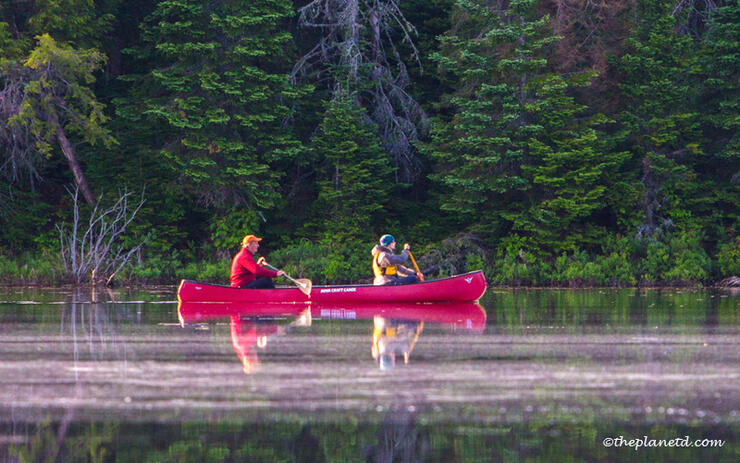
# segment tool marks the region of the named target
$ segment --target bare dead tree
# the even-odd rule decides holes
[[[671,14],[675,17],[679,18],[678,25],[679,32],[699,37],[706,30],[710,16],[721,6],[721,2],[717,2],[713,0],[677,0]]]
[[[70,226],[64,224],[57,227],[60,236],[61,252],[65,268],[75,284],[80,284],[89,281],[94,284],[104,281],[107,286],[123,267],[142,247],[146,240],[142,240],[136,245],[127,249],[121,241],[128,226],[133,220],[145,202],[143,192],[139,201],[133,208],[129,203],[132,193],[125,190],[111,206],[106,208],[101,207],[102,194],[98,199],[91,211],[86,225],[81,217],[79,198],[79,187],[70,193],[73,199],[73,219]]]
[[[411,49],[413,58],[420,63],[419,56],[412,37],[416,32],[415,27],[405,18],[399,6],[401,0],[314,0],[299,9],[299,23],[302,27],[320,31],[321,37],[316,45],[297,62],[291,74],[293,82],[309,77],[317,81],[328,81],[334,98],[343,96],[359,89],[354,103],[366,108],[370,121],[377,125],[384,148],[393,158],[399,170],[399,181],[413,181],[422,170],[413,144],[427,127],[426,115],[422,108],[406,90],[411,81],[396,42],[399,34],[401,43],[406,43]],[[338,68],[344,71],[339,74],[331,72]]]

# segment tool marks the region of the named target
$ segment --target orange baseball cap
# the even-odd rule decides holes
[[[242,241],[242,246],[247,246],[250,242],[255,241],[260,241],[263,239],[250,234],[245,236]]]

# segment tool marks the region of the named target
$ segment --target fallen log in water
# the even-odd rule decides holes
[[[740,277],[736,276],[732,276],[723,279],[715,284],[715,286],[720,287],[740,287]]]

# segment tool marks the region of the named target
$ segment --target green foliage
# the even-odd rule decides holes
[[[590,256],[584,251],[576,251],[570,256],[563,254],[556,258],[553,267],[552,279],[559,285],[575,286],[594,285],[601,285],[605,284],[607,280],[604,274],[603,268],[600,262],[591,260]]]
[[[60,257],[57,253],[46,252],[40,253],[24,253],[20,255],[9,255],[4,253],[0,249],[0,283],[8,285],[19,285],[34,284],[57,285],[65,283],[64,278],[63,264]]]
[[[42,142],[53,140],[60,125],[68,132],[79,135],[87,142],[93,144],[100,140],[108,146],[114,141],[103,125],[108,119],[90,87],[95,81],[94,73],[99,70],[105,61],[105,57],[96,49],[74,49],[57,42],[46,33],[37,37],[38,46],[31,51],[23,66],[33,71],[31,79],[26,83],[27,98],[23,103],[19,115],[8,120],[10,124],[26,124],[30,131],[40,133],[37,149],[46,155],[50,154],[50,146]]]
[[[49,228],[50,217],[54,212],[52,206],[38,200],[40,195],[36,192],[15,191],[11,197],[0,198],[4,203],[0,208],[0,220],[4,224],[0,229],[0,247],[5,247],[16,250],[35,248],[45,249],[58,245],[58,235]],[[49,233],[54,234],[50,238]],[[0,186],[4,185],[0,181]]]
[[[226,283],[233,248],[247,231],[264,234],[277,250],[271,256],[293,273],[324,283],[370,280],[368,247],[385,231],[407,236],[422,268],[437,267],[441,276],[482,267],[494,284],[577,285],[693,284],[740,272],[736,235],[740,225],[740,54],[740,5],[736,2],[602,2],[587,9],[558,8],[557,16],[542,1],[414,0],[396,2],[408,22],[385,29],[389,15],[378,19],[387,55],[385,64],[370,52],[373,30],[363,28],[358,35],[361,60],[355,82],[348,86],[340,50],[315,50],[307,74],[316,77],[317,90],[295,87],[288,77],[297,61],[327,30],[297,26],[293,2],[286,0],[104,0],[0,1],[0,245],[3,282],[63,283],[54,256],[59,245],[56,225],[72,217],[64,191],[74,179],[58,136],[65,136],[96,193],[145,190],[147,200],[131,227],[132,235],[149,237],[140,257],[116,281],[172,283],[183,277]],[[386,150],[407,143],[388,134],[422,135],[415,99],[433,120],[430,136],[416,150]],[[330,43],[352,43],[343,28],[332,26]],[[411,32],[421,66],[404,67],[415,51],[402,32]],[[418,175],[411,184],[398,184],[410,168]],[[337,18],[334,10],[313,17]]]
[[[637,282],[636,273],[631,262],[631,257],[627,252],[623,251],[613,251],[609,254],[601,258],[602,273],[604,278],[602,283],[609,286],[634,286]]]
[[[617,117],[621,127],[619,139],[634,156],[632,161],[641,174],[640,181],[644,194],[642,202],[643,221],[641,233],[648,236],[673,224],[686,228],[696,225],[690,206],[697,194],[696,174],[691,168],[702,155],[697,108],[691,104],[697,99],[698,82],[696,78],[697,62],[695,46],[690,36],[677,32],[677,18],[673,13],[673,6],[661,0],[643,0],[638,7],[640,19],[627,43],[626,52],[615,65],[615,72],[621,73],[622,111]]]
[[[471,253],[466,255],[466,261],[465,270],[466,272],[475,270],[479,270],[483,269],[484,265],[484,256],[478,253]]]
[[[268,261],[281,268],[294,277],[308,278],[315,282],[327,283],[346,283],[362,281],[369,282],[372,278],[370,246],[367,241],[337,241],[331,236],[317,242],[313,242],[304,239],[271,253]]]
[[[155,123],[162,135],[152,142],[161,148],[162,159],[183,188],[206,204],[224,207],[239,205],[260,209],[274,207],[283,167],[300,161],[301,146],[284,126],[284,121],[291,117],[290,102],[305,93],[294,88],[288,83],[286,53],[291,36],[281,28],[293,13],[291,1],[237,1],[204,3],[198,0],[168,1],[158,2],[155,10],[142,25],[144,46],[134,51],[137,57],[151,66],[145,75],[125,78],[135,83],[130,98],[119,100],[119,112],[131,120],[132,128]]]
[[[736,237],[734,241],[721,244],[718,249],[717,255],[717,259],[721,278],[729,276],[740,276],[740,237]]]
[[[171,256],[153,255],[139,263],[131,263],[124,268],[116,280],[120,282],[141,284],[150,283],[168,284],[176,283],[183,279],[187,279],[219,284],[228,284],[231,259],[212,260],[195,260],[190,256],[185,256],[175,251]]]
[[[111,29],[111,25],[115,18],[113,17],[114,6],[123,0],[109,0],[105,2],[93,2],[89,0],[35,0],[35,12],[28,20],[28,31],[29,35],[49,34],[61,41],[79,46],[102,48],[104,35]]]
[[[2,155],[0,171],[11,184],[16,183],[23,177],[29,178],[31,184],[40,179],[39,168],[61,149],[77,184],[89,204],[94,204],[95,198],[87,184],[84,172],[76,155],[74,144],[83,141],[93,146],[100,141],[104,147],[109,148],[116,142],[104,125],[108,118],[104,111],[104,105],[98,101],[92,88],[95,78],[94,73],[102,67],[105,57],[95,49],[77,49],[56,41],[46,33],[36,37],[38,44],[23,62],[3,61],[1,70],[5,86],[0,97],[1,104],[0,109],[0,148]]]
[[[465,223],[488,238],[514,233],[529,237],[531,246],[539,255],[571,248],[595,238],[588,235],[587,224],[592,214],[608,208],[610,202],[605,191],[620,178],[614,175],[627,157],[627,153],[611,151],[595,126],[609,121],[603,116],[584,117],[586,106],[577,103],[567,92],[589,85],[592,75],[587,73],[567,77],[549,71],[547,58],[553,44],[559,39],[548,28],[549,17],[537,15],[534,1],[518,1],[502,12],[484,2],[459,1],[456,5],[456,15],[460,18],[455,27],[456,34],[442,37],[442,51],[434,56],[441,70],[456,76],[456,92],[448,97],[451,120],[439,118],[433,126],[431,143],[425,149],[437,163],[438,171],[433,177],[443,188],[442,208],[459,214]]]
[[[736,2],[725,2],[725,4],[711,11],[709,17],[709,27],[699,57],[700,68],[701,94],[697,105],[702,114],[703,130],[706,147],[706,155],[696,167],[704,186],[700,198],[705,198],[702,210],[704,216],[713,218],[705,227],[720,240],[728,228],[737,229],[740,224],[740,211],[737,206],[740,195],[740,118],[740,56],[737,51],[740,47],[740,4]],[[710,228],[714,221],[716,229]]]
[[[210,239],[217,251],[226,252],[237,247],[241,246],[241,239],[247,234],[257,234],[259,231],[259,226],[261,221],[256,211],[243,209],[229,208],[222,215],[213,217],[209,225]]]
[[[318,132],[312,140],[313,153],[318,160],[317,176],[318,196],[311,207],[315,219],[308,223],[306,230],[307,236],[326,236],[336,240],[368,239],[376,235],[385,223],[384,214],[394,188],[390,160],[382,149],[371,127],[363,122],[363,110],[354,106],[350,98],[336,98],[330,102]]]
[[[641,279],[648,284],[664,283],[681,285],[694,284],[706,281],[710,275],[711,265],[711,260],[703,248],[698,234],[694,232],[679,232],[662,236],[658,239],[650,240],[646,247],[644,260],[642,262],[642,270]]]

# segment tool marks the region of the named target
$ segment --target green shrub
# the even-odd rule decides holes
[[[564,253],[556,258],[554,263],[552,272],[550,276],[550,280],[555,283],[571,286],[596,285],[603,285],[606,281],[601,264],[592,260],[586,251],[576,250],[571,257]]]
[[[50,251],[45,251],[36,253],[25,253],[18,255],[14,255],[0,254],[0,283],[7,284],[45,284],[50,285],[61,284],[65,282],[65,272],[60,256]]]
[[[664,235],[660,235],[647,243],[645,257],[642,263],[642,269],[641,276],[644,281],[651,284],[662,283],[667,283],[679,285],[694,284],[708,279],[711,267],[711,260],[703,248],[698,232],[685,231]]]
[[[661,241],[653,240],[647,244],[645,257],[642,262],[641,278],[645,283],[653,284],[662,281],[664,272],[670,267],[671,256],[669,246]]]
[[[664,279],[668,282],[678,284],[697,283],[708,279],[711,267],[711,260],[702,246],[700,238],[698,234],[693,232],[686,232],[672,237],[670,241],[670,246],[672,257],[671,266],[665,274]]]
[[[470,271],[479,270],[484,268],[483,258],[484,258],[481,254],[477,253],[468,253],[466,256],[466,267],[465,271],[469,272]]]
[[[538,273],[536,268],[536,264],[524,262],[517,258],[509,255],[505,255],[496,259],[493,267],[493,271],[489,278],[494,284],[504,285],[521,286],[532,285],[538,283]]]
[[[718,248],[717,257],[717,262],[719,269],[720,277],[736,276],[740,276],[740,237],[736,237],[735,240],[730,242],[721,244]]]
[[[208,225],[208,230],[210,235],[210,239],[216,252],[223,257],[227,253],[232,250],[241,246],[241,240],[246,234],[251,233],[256,234],[259,230],[260,220],[256,211],[239,208],[233,208],[226,211],[221,215],[213,217]],[[240,233],[235,233],[236,229]]]
[[[611,286],[634,286],[637,282],[633,268],[625,251],[620,252],[614,251],[601,259],[602,274],[604,279],[604,284]]]
[[[599,258],[605,285],[614,286],[632,286],[637,284],[637,280],[636,275],[638,271],[633,262],[637,246],[634,238],[630,238],[617,236],[611,236],[605,240],[603,247],[603,256]]]
[[[321,281],[324,270],[330,261],[325,251],[321,247],[305,239],[272,252],[269,256],[268,260],[273,266],[284,269],[287,273],[294,277],[308,278],[312,280]]]
[[[325,284],[339,284],[372,280],[370,244],[360,240],[345,239],[337,240],[327,238],[316,243],[304,239],[271,253],[268,261],[273,265],[283,269],[289,274],[294,277],[308,278],[318,283]]]

